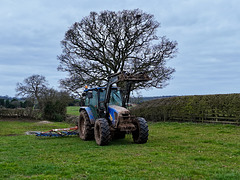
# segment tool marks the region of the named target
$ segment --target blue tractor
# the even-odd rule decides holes
[[[120,138],[125,138],[125,133],[131,133],[135,143],[146,143],[148,139],[148,127],[147,123],[145,119],[140,117],[136,117],[130,114],[130,112],[127,108],[131,89],[135,83],[139,83],[150,80],[148,76],[144,74],[128,74],[123,72],[112,75],[108,78],[108,82],[106,87],[88,88],[85,89],[82,95],[82,105],[79,110],[80,114],[78,122],[78,127],[79,137],[83,140],[90,140],[95,138],[96,143],[101,146],[106,145],[110,142],[111,139]],[[116,83],[117,84],[121,84],[121,88],[112,86]]]

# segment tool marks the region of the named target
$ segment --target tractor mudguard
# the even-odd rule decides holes
[[[87,113],[89,117],[91,124],[94,124],[95,122],[95,118],[90,107],[80,107],[79,112],[82,110],[85,110]]]

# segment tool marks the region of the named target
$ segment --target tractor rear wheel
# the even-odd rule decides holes
[[[94,135],[93,127],[92,126],[89,119],[88,115],[86,111],[81,111],[80,113],[79,122],[78,120],[78,125],[79,137],[83,140],[89,140],[93,139]]]
[[[99,118],[101,119],[97,119],[95,123],[94,130],[95,140],[97,144],[101,146],[106,145],[109,143],[110,139],[110,130],[108,122],[105,118]]]
[[[148,138],[148,127],[147,123],[145,119],[140,117],[137,117],[136,120],[135,125],[137,129],[136,130],[132,132],[132,136],[135,143],[142,144],[147,142]]]

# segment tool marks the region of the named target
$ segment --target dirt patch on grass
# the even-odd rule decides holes
[[[40,121],[36,123],[40,124],[48,124],[52,123],[52,122],[44,120],[45,121]]]
[[[26,134],[24,135],[36,135],[36,133],[40,133],[40,131],[28,131],[24,133]]]

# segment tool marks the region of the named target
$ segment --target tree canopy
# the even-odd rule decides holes
[[[61,80],[61,85],[70,91],[75,92],[86,85],[93,86],[104,86],[107,81],[107,77],[112,74],[117,72],[126,71],[130,73],[147,73],[152,80],[147,82],[141,83],[141,86],[137,86],[134,88],[146,88],[153,87],[160,88],[164,87],[167,83],[175,69],[166,66],[166,61],[176,56],[177,50],[177,41],[171,41],[164,36],[161,37],[156,34],[157,30],[160,26],[160,23],[155,20],[153,15],[144,12],[138,9],[133,10],[126,10],[115,12],[113,11],[91,12],[89,16],[84,17],[80,22],[75,22],[68,30],[65,34],[65,38],[61,41],[62,49],[63,47],[62,54],[58,56],[60,63],[58,70],[68,72],[68,78]]]

